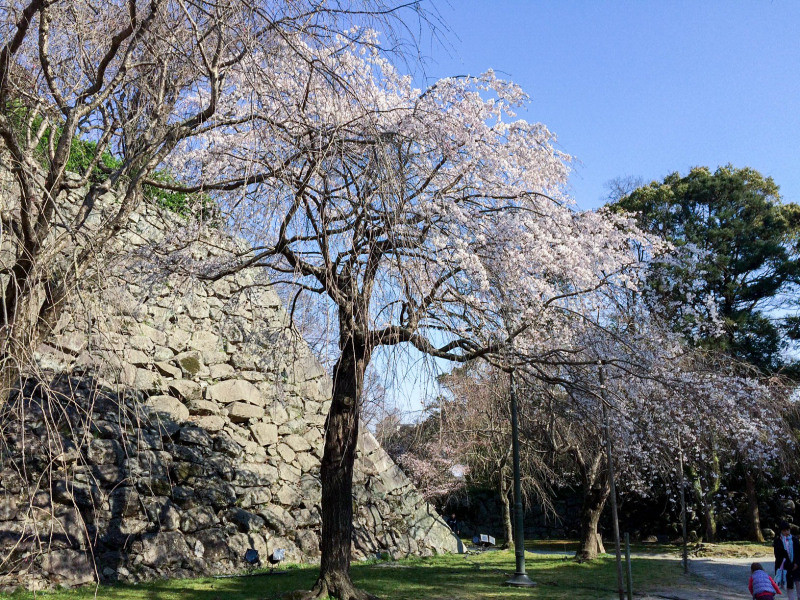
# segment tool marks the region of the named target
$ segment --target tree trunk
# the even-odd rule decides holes
[[[501,548],[506,549],[514,548],[513,531],[511,517],[511,503],[509,497],[509,490],[505,478],[501,473],[500,478],[499,493],[502,509],[502,517],[504,536],[504,542]]]
[[[610,492],[607,475],[603,470],[605,452],[601,446],[589,457],[590,461],[586,461],[587,457],[576,449],[574,455],[580,473],[583,492],[583,498],[580,517],[580,534],[579,547],[576,553],[576,558],[580,561],[594,560],[601,553],[606,553],[598,528],[599,520]]]
[[[703,510],[704,532],[704,540],[707,542],[714,542],[716,539],[717,524],[715,508],[711,502],[706,502]]]
[[[760,520],[760,515],[755,480],[751,472],[747,471],[745,474],[746,492],[748,503],[748,514],[750,525],[750,540],[755,542],[762,543],[765,541],[761,531]]]
[[[344,331],[340,336],[341,355],[334,368],[332,404],[327,417],[324,450],[320,472],[322,488],[321,509],[322,517],[320,574],[314,588],[305,598],[335,598],[341,600],[367,600],[375,597],[355,588],[350,577],[351,546],[353,525],[353,496],[352,491],[353,469],[358,436],[359,416],[359,402],[363,385],[363,376],[370,357],[366,344],[355,336]]]
[[[40,343],[51,336],[65,305],[69,289],[83,270],[76,266],[71,274],[60,273],[58,278],[52,272],[38,275],[39,283],[35,288],[32,282],[32,273],[42,271],[32,258],[18,260],[9,277],[0,300],[0,407],[4,404],[13,392],[20,387],[22,379],[32,371],[34,351]]]
[[[584,491],[584,496],[580,516],[581,520],[579,549],[576,554],[577,558],[582,561],[592,560],[605,551],[601,536],[598,530],[599,520],[609,494],[606,486],[594,487]]]
[[[52,334],[66,303],[67,293],[66,288],[59,289],[58,293],[53,293],[52,286],[46,284],[39,289],[26,288],[15,293],[13,303],[0,304],[0,366],[0,407],[6,403],[13,392],[21,387],[23,379],[33,371],[34,363],[33,354],[40,343],[47,340]],[[6,290],[13,287],[9,284]],[[40,296],[44,296],[43,302]]]
[[[31,370],[38,329],[35,320],[31,319],[32,310],[29,305],[33,295],[32,290],[26,289],[20,292],[15,292],[11,301],[3,304],[0,308],[2,312],[2,326],[0,326],[0,406],[4,405],[14,391],[20,387],[24,373]],[[10,283],[5,292],[14,287]]]
[[[704,489],[699,475],[694,473],[692,484],[695,498],[700,507],[700,516],[703,533],[703,540],[706,542],[715,542],[717,526],[715,508],[713,502],[713,486],[708,489]]]
[[[31,328],[31,324],[22,322],[22,318],[27,317],[30,310],[25,301],[30,299],[32,292],[30,285],[30,275],[34,263],[30,257],[24,256],[17,260],[8,277],[0,303],[0,318],[2,322],[0,328],[0,405],[5,404],[13,390],[19,385],[23,364],[29,357],[24,355],[26,350],[32,355],[33,348],[28,347],[25,341],[26,334]]]

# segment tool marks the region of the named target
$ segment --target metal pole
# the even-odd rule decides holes
[[[682,448],[682,444],[679,443],[679,458],[680,480],[680,494],[681,510],[682,532],[682,561],[684,574],[688,574],[688,535],[687,510],[685,496],[685,479],[684,464]]]
[[[605,379],[602,365],[599,369],[599,378],[604,422],[609,480],[613,527],[614,533],[616,554],[618,591],[620,600],[625,600],[621,556],[621,550],[618,515],[611,439],[608,409],[605,391]]]
[[[633,600],[633,593],[632,570],[630,552],[630,536],[628,532],[624,533],[625,547],[626,570],[627,582],[627,600]]]
[[[512,443],[513,465],[514,491],[514,542],[516,562],[516,570],[513,576],[504,585],[519,587],[529,587],[537,585],[526,575],[525,562],[525,556],[521,484],[518,419],[514,373],[512,369],[509,373],[510,403],[512,427]]]

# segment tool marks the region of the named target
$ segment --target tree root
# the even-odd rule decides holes
[[[304,592],[295,592],[283,597],[287,600],[324,600],[328,598],[339,600],[380,600],[379,598],[355,587],[350,579],[348,575],[334,574],[330,573],[318,579],[312,590]]]

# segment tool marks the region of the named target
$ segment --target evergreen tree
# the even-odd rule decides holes
[[[675,249],[667,256],[656,259],[649,286],[654,297],[682,331],[698,345],[722,351],[757,366],[766,373],[782,372],[798,377],[800,364],[791,346],[800,331],[797,315],[792,314],[798,307],[798,284],[800,280],[800,205],[781,202],[778,185],[752,168],[739,169],[726,165],[713,172],[707,167],[693,168],[686,177],[674,172],[663,180],[636,189],[616,200],[611,208],[634,213],[641,228],[672,243]],[[716,319],[722,322],[722,329],[708,326]]]

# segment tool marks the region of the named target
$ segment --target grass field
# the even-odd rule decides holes
[[[707,543],[697,543],[689,544],[689,557],[704,558],[710,557],[723,558],[742,558],[758,556],[772,553],[772,542],[757,543],[744,541],[731,541],[731,542]],[[574,555],[578,547],[578,542],[573,540],[525,540],[526,549],[533,552],[540,551],[558,552],[567,555]],[[681,544],[662,544],[637,542],[631,544],[631,552],[637,554],[651,554],[680,556],[682,548]],[[606,552],[614,553],[614,545],[613,540],[605,540]]]
[[[719,542],[721,543],[711,544],[703,543],[690,546],[690,555],[694,557],[744,558],[773,553],[772,542],[759,543],[749,542]]]
[[[539,585],[531,590],[501,587],[502,582],[514,571],[514,554],[507,551],[491,551],[475,555],[446,555],[423,559],[409,559],[395,562],[355,563],[352,570],[354,581],[361,587],[387,600],[473,600],[499,598],[524,598],[545,600],[603,600],[615,597],[615,573],[613,557],[605,556],[589,563],[578,564],[568,558],[556,555],[527,555],[528,574]],[[35,597],[47,600],[88,600],[94,597],[113,600],[277,600],[284,592],[311,588],[318,568],[312,566],[287,568],[288,574],[253,576],[219,579],[212,578],[160,581],[131,585],[92,587],[74,590],[37,593]],[[690,582],[684,578],[676,561],[642,557],[632,560],[633,578],[636,591],[685,585]],[[4,597],[19,600],[34,599],[33,593],[17,593]]]

